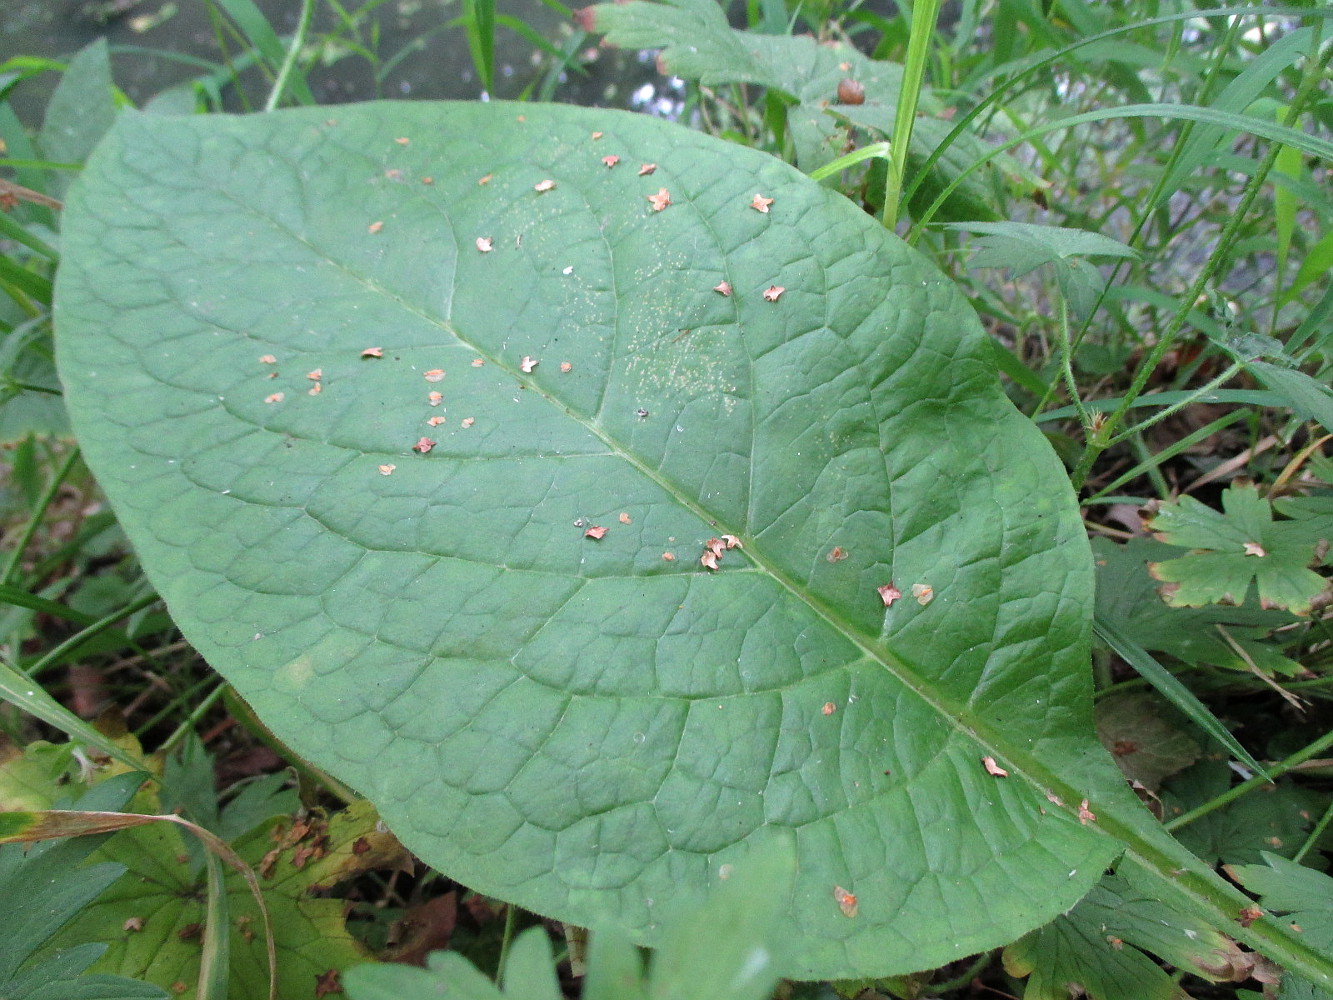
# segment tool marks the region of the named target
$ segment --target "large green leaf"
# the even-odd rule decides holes
[[[699,902],[729,863],[794,830],[800,874],[781,899],[784,973],[815,978],[921,969],[1001,943],[1069,908],[1129,838],[1132,857],[1220,915],[1232,899],[1157,832],[1091,736],[1087,653],[1092,564],[1067,481],[1040,434],[1006,402],[988,365],[984,334],[958,292],[930,264],[843,199],[772,158],[647,118],[593,109],[498,105],[380,104],[237,118],[122,117],[71,193],[57,291],[58,359],[77,434],[150,574],[186,634],[290,746],[372,798],[393,830],[426,861],[478,890],[584,925],[618,924],[651,943],[664,907]],[[735,536],[715,572],[700,564],[710,538]],[[894,582],[904,595],[887,607],[878,589]]]

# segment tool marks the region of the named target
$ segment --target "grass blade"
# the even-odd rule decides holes
[[[40,685],[5,661],[0,659],[0,698],[62,731],[72,739],[97,749],[136,771],[144,770],[142,761],[136,760],[113,742],[57,702]]]
[[[1258,774],[1267,778],[1267,772],[1257,760],[1245,750],[1209,709],[1172,674],[1149,653],[1111,623],[1098,616],[1094,621],[1094,632],[1108,646],[1130,665],[1161,694],[1203,731],[1215,739],[1238,760]]]

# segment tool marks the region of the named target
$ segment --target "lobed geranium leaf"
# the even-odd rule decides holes
[[[1175,503],[1164,504],[1149,524],[1160,539],[1176,546],[1198,550],[1179,558],[1149,564],[1153,577],[1170,585],[1162,592],[1170,605],[1196,607],[1208,604],[1242,604],[1251,585],[1256,585],[1260,606],[1266,609],[1286,609],[1298,615],[1308,615],[1313,601],[1328,585],[1326,580],[1308,568],[1316,559],[1314,542],[1301,522],[1274,522],[1270,503],[1251,485],[1230,486],[1222,495],[1223,511],[1218,512],[1187,495]]]
[[[1237,943],[1194,917],[1162,903],[1142,871],[1126,866],[1125,870],[1110,873],[1071,911],[1007,947],[1003,954],[1004,967],[1013,975],[1027,978],[1023,1000],[1058,1000],[1085,995],[1094,1000],[1188,1000],[1188,994],[1148,955],[1154,955],[1208,981],[1242,981],[1249,978],[1255,958],[1238,947]]]
[[[1232,896],[1154,826],[1091,736],[1087,658],[1092,567],[1066,475],[1039,433],[1002,396],[980,325],[953,284],[846,200],[771,157],[643,117],[585,108],[491,105],[377,104],[234,118],[122,117],[71,192],[56,296],[58,361],[80,441],[153,581],[187,635],[287,745],[374,800],[389,826],[426,861],[477,890],[582,925],[619,924],[642,943],[660,943],[659,914],[703,899],[725,869],[780,836],[795,836],[799,872],[791,890],[774,889],[783,974],[817,979],[927,968],[1002,943],[1073,905],[1125,845],[1160,872],[1164,887],[1222,914]],[[1268,943],[1317,976],[1323,960],[1276,938]]]

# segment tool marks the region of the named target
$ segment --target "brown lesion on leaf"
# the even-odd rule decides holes
[[[983,756],[981,759],[984,768],[989,775],[999,778],[1008,778],[1009,772],[998,764],[993,756]]]
[[[833,896],[844,916],[850,918],[856,917],[859,911],[859,902],[857,896],[840,886],[835,886]]]

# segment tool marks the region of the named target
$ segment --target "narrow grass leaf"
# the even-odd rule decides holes
[[[1325,384],[1295,368],[1289,368],[1262,361],[1251,361],[1244,364],[1246,368],[1271,390],[1281,396],[1301,419],[1317,421],[1327,430],[1333,431],[1333,391]]]
[[[1093,625],[1095,634],[1132,667],[1172,704],[1204,732],[1219,742],[1230,754],[1260,775],[1268,775],[1264,768],[1232,735],[1210,709],[1205,705],[1166,668],[1149,653],[1131,639],[1118,626],[1098,616]]]
[[[223,863],[215,853],[207,850],[203,856],[207,873],[207,885],[205,917],[201,945],[200,968],[196,1000],[227,1000],[230,965],[230,940],[231,934],[228,896],[225,884]]]
[[[120,761],[135,771],[144,771],[144,764],[127,753],[105,736],[79,718],[50,696],[39,684],[4,661],[0,659],[0,698],[62,731],[72,739],[94,748]]]
[[[1303,54],[1313,36],[1313,28],[1297,29],[1281,36],[1263,52],[1246,63],[1244,68],[1217,96],[1210,108],[1216,111],[1233,113],[1239,116],[1273,84],[1274,80]],[[1208,158],[1222,144],[1228,127],[1206,124],[1194,129],[1185,141],[1183,150],[1159,187],[1157,200],[1152,207],[1162,204],[1177,190],[1185,178],[1195,175]]]
[[[214,0],[234,22],[253,48],[255,53],[275,76],[286,58],[286,48],[262,11],[252,0]],[[291,81],[290,87],[299,103],[309,105],[317,103],[304,78],[298,73]]]

